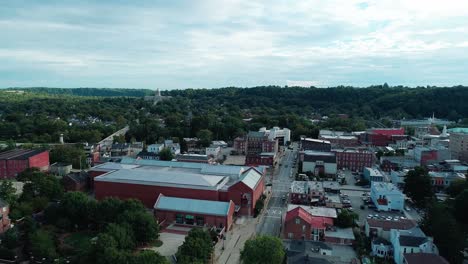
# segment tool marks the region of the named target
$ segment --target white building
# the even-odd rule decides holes
[[[206,154],[207,156],[211,156],[215,158],[216,160],[220,154],[221,150],[221,147],[220,146],[216,146],[212,145],[212,146],[206,148]]]
[[[390,234],[391,242],[393,246],[394,254],[394,262],[397,264],[403,264],[404,254],[419,253],[429,253],[438,255],[438,249],[434,243],[432,237],[427,237],[419,227],[416,227],[409,230],[398,230],[392,229]]]
[[[392,183],[378,182],[371,182],[371,192],[370,196],[379,211],[393,211],[391,210],[404,211],[404,196],[402,192]]]
[[[164,147],[164,144],[151,144],[147,146],[147,152],[158,154]]]
[[[337,171],[336,155],[332,152],[308,151],[304,151],[304,155],[302,167],[302,172],[312,172],[317,177],[321,172],[325,175],[336,175]]]
[[[407,173],[410,171],[407,169],[403,169],[405,170],[397,171],[391,170],[390,175],[391,181],[394,185],[399,186],[404,186],[405,182],[404,183]]]
[[[268,130],[267,131],[266,127],[263,127],[259,129],[259,132],[265,132],[268,137],[269,141],[270,140],[278,139],[279,145],[286,145],[288,141],[289,143],[291,140],[291,131],[287,128],[280,129],[279,127],[273,127],[272,129]]]

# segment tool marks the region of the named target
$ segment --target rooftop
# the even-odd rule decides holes
[[[325,139],[337,139],[350,140],[354,140],[356,139],[357,141],[357,137],[356,136],[352,136],[336,135],[320,135],[320,138]]]
[[[405,253],[404,256],[405,259],[407,264],[449,264],[449,262],[441,256],[435,254],[427,253]]]
[[[47,150],[33,149],[35,150],[27,149],[14,149],[9,151],[1,152],[0,155],[0,160],[11,160],[9,159],[22,160],[27,159],[31,157],[46,151]]]
[[[328,217],[318,216],[313,215],[308,211],[301,207],[297,207],[291,210],[290,210],[286,213],[285,222],[287,222],[298,217],[302,219],[308,223],[315,228],[324,229],[328,226],[332,226],[333,225],[333,221],[332,219]]]
[[[311,215],[316,216],[326,217],[333,218],[337,218],[337,213],[335,208],[321,207],[315,207],[302,205],[288,204],[288,206],[287,210],[289,211],[293,210],[298,207],[299,207],[310,213]]]
[[[402,230],[408,230],[418,225],[412,220],[408,219],[391,220],[381,219],[370,218],[372,219],[366,219],[367,224],[371,227],[376,228],[381,228],[386,231],[390,231],[391,229]]]
[[[330,141],[323,140],[319,139],[305,138],[301,138],[301,141],[305,141],[319,143],[330,144]]]
[[[468,134],[468,128],[463,128],[457,127],[459,128],[453,128],[446,130],[450,133],[453,133]]]
[[[309,189],[315,191],[319,191],[323,192],[323,186],[322,182],[314,181],[293,181],[291,184],[290,191],[291,189],[291,193],[298,193],[307,194]]]
[[[171,197],[165,196],[161,194],[154,205],[154,209],[159,210],[165,210],[182,212],[203,214],[208,215],[226,216],[229,212],[231,206],[230,202],[225,202],[205,200],[190,199],[184,198]]]
[[[464,179],[466,178],[465,174],[457,172],[437,172],[432,171],[428,172],[429,176],[435,178],[453,179]]]
[[[335,153],[331,152],[316,151],[312,150],[306,150],[302,152],[305,154],[303,155],[314,156],[329,156],[334,157],[335,155]]]
[[[400,190],[392,183],[384,182],[372,182],[371,185],[371,189],[375,191],[377,193],[395,193],[402,194]]]
[[[379,170],[375,168],[365,167],[364,170],[369,172],[370,176],[373,177],[379,177],[379,176],[383,177],[383,175],[380,170]]]
[[[346,239],[350,239],[354,240],[355,238],[352,228],[337,228],[333,230],[325,230],[325,236],[328,237],[341,238]]]

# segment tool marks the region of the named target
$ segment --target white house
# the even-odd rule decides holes
[[[416,227],[409,230],[391,230],[390,236],[393,247],[394,262],[397,264],[404,264],[404,254],[419,253],[430,253],[438,255],[438,249],[434,243],[432,237],[427,237],[419,227]]]
[[[268,130],[267,131],[266,127],[263,127],[258,130],[261,132],[266,132],[266,133],[268,136],[269,140],[279,139],[278,140],[280,145],[286,145],[291,139],[290,140],[291,135],[291,131],[287,128],[280,129],[279,127],[273,127],[272,129]]]
[[[216,160],[220,154],[221,150],[221,147],[220,146],[216,146],[212,145],[212,146],[206,148],[206,154],[207,156],[211,156],[215,158]]]
[[[151,144],[147,146],[147,152],[158,154],[164,147],[164,144]]]
[[[404,211],[404,196],[402,192],[392,183],[380,182],[371,182],[371,191],[370,196],[379,211],[390,211],[394,210],[399,211]]]

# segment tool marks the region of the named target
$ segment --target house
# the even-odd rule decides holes
[[[449,263],[446,259],[439,255],[428,253],[405,253],[407,254],[403,254],[403,263],[406,264],[449,264]]]
[[[451,157],[454,159],[457,159],[464,162],[468,162],[468,128],[454,128],[447,130],[450,134],[449,138],[450,138],[449,148],[451,153]]]
[[[70,173],[72,169],[72,164],[70,164],[57,162],[52,164],[51,164],[49,168],[49,172],[56,175],[63,176],[64,176]]]
[[[393,254],[393,248],[391,243],[387,240],[383,238],[379,237],[374,237],[371,242],[371,246],[372,254],[375,256],[382,258],[388,258],[392,256]]]
[[[371,188],[370,197],[373,202],[376,206],[378,211],[399,211],[403,212],[404,208],[404,195],[395,185],[391,183],[379,182],[371,182]]]
[[[217,147],[224,148],[228,147],[228,145],[225,141],[219,140],[214,140],[213,142],[212,140],[211,146]]]
[[[378,217],[372,216],[374,217],[368,217],[365,222],[365,226],[364,228],[366,236],[372,238],[379,237],[390,241],[390,232],[392,229],[399,230],[408,230],[417,226],[417,223],[412,220],[405,218],[398,218],[400,219],[392,218],[392,219],[376,216]]]
[[[8,204],[4,201],[0,199],[0,234],[2,234],[8,230],[11,226],[11,221],[9,217],[9,211],[10,209]]]
[[[0,179],[13,178],[17,176],[20,173],[29,168],[37,168],[42,171],[47,171],[49,168],[49,151],[45,150],[35,149],[37,150],[25,149],[15,149],[7,151],[0,153]]]
[[[195,137],[196,138],[183,138],[184,144],[185,144],[187,149],[186,151],[189,153],[202,153],[202,149],[199,146],[199,139]]]
[[[304,151],[303,153],[302,172],[312,172],[316,176],[322,175],[332,176],[336,175],[337,170],[337,166],[335,153],[331,152],[311,151]]]
[[[205,151],[206,155],[211,157],[215,159],[216,160],[218,159],[221,153],[221,148],[222,147],[218,146],[211,145],[211,146],[206,148]]]
[[[147,146],[147,152],[152,153],[159,154],[160,151],[164,148],[164,144],[151,144]]]
[[[160,194],[154,205],[154,214],[158,221],[158,223],[166,226],[172,223],[194,226],[225,228],[225,231],[230,230],[233,222],[233,217],[235,209],[235,204],[231,201],[225,202],[221,201],[217,201],[170,197]]]
[[[87,173],[82,171],[83,172],[70,173],[64,176],[62,182],[63,180],[64,189],[67,191],[84,191],[88,188],[89,177]]]
[[[173,142],[173,140],[164,140],[164,147],[170,149],[171,153],[174,155],[176,155],[180,153],[180,144],[178,143]]]
[[[301,240],[305,240],[324,241],[325,231],[329,226],[333,226],[333,219],[329,217],[316,216],[301,206],[296,207],[287,211],[284,222],[283,231],[284,237],[290,239]]]
[[[363,171],[363,178],[371,182],[383,182],[385,181],[385,177],[382,172],[378,169],[374,167],[374,168],[369,167],[365,167]]]
[[[432,238],[426,236],[423,232],[418,226],[408,230],[391,230],[390,238],[393,248],[393,252],[394,262],[397,264],[404,264],[404,255],[408,253],[410,254],[415,253],[429,253],[438,255],[438,250],[434,243]]]
[[[322,182],[314,181],[292,181],[289,194],[289,201],[293,204],[302,204],[307,205],[318,202],[324,199],[324,190]]]
[[[428,172],[428,174],[431,179],[431,183],[435,190],[438,191],[442,190],[448,187],[453,181],[460,180],[465,180],[466,177],[464,173],[450,172],[439,172],[432,171]]]

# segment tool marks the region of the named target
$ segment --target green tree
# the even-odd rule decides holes
[[[7,230],[4,234],[4,236],[2,240],[2,245],[3,245],[8,249],[12,249],[16,248],[19,244],[19,233],[17,228],[15,227]]]
[[[468,177],[465,179],[458,179],[451,182],[446,191],[451,197],[455,197],[466,189],[468,189]]]
[[[357,214],[346,209],[342,209],[340,213],[338,215],[335,223],[336,225],[337,226],[343,228],[353,227],[355,225],[355,221],[358,220],[358,216]]]
[[[210,258],[213,251],[213,243],[209,232],[204,230],[200,228],[193,228],[189,233],[185,239],[184,243],[180,246],[177,255],[178,263],[188,264],[191,263],[207,263]]]
[[[468,209],[468,189],[465,189],[465,190],[456,196],[454,204],[454,214],[458,221],[463,224],[467,226],[468,226],[468,213],[467,215]]]
[[[53,236],[50,232],[40,229],[31,234],[29,241],[32,253],[36,258],[40,257],[43,258],[52,259],[57,257],[57,253],[55,244]]]
[[[59,210],[62,216],[67,218],[73,226],[78,227],[82,226],[86,227],[91,220],[92,215],[94,211],[91,205],[91,200],[85,193],[79,192],[67,192],[63,197],[60,203]]]
[[[199,140],[200,145],[203,147],[207,147],[211,145],[213,133],[210,130],[206,129],[201,129],[197,134],[197,136]]]
[[[86,155],[83,148],[79,144],[78,146],[66,145],[59,145],[50,150],[50,157],[51,163],[58,162],[72,164],[73,168],[78,169],[83,169],[87,167],[86,159]]]
[[[15,202],[17,198],[16,195],[16,190],[14,187],[12,182],[7,180],[2,180],[0,184],[0,199],[6,202],[11,205]]]
[[[142,244],[147,243],[153,241],[158,238],[159,234],[159,227],[156,222],[154,217],[149,213],[145,211],[126,211],[119,216],[119,223],[125,223],[129,225],[133,230],[133,232],[136,242]]]
[[[432,189],[430,177],[429,177],[427,172],[424,168],[420,167],[416,167],[414,170],[410,170],[407,175],[405,179],[405,183],[404,192],[418,207],[424,208],[429,201],[435,196]]]
[[[130,226],[126,224],[120,225],[112,223],[106,227],[105,232],[106,233],[114,238],[117,243],[117,248],[121,250],[127,250],[135,248],[135,240],[134,236],[133,231]]]
[[[130,256],[129,262],[127,263],[134,264],[167,264],[169,263],[165,257],[160,255],[156,252],[148,250],[144,250],[134,256]]]
[[[159,156],[160,160],[167,161],[171,161],[174,157],[174,156],[171,151],[170,148],[164,148],[159,152]]]
[[[461,253],[464,247],[464,234],[447,206],[443,203],[435,202],[430,205],[421,223],[421,227],[426,234],[426,235],[434,237],[434,242],[437,246],[441,255],[445,257],[450,263],[462,263],[463,259]]]
[[[284,263],[285,254],[285,250],[281,241],[279,238],[271,236],[260,236],[253,239],[247,240],[241,253],[241,259],[243,263],[248,264],[279,264]]]

